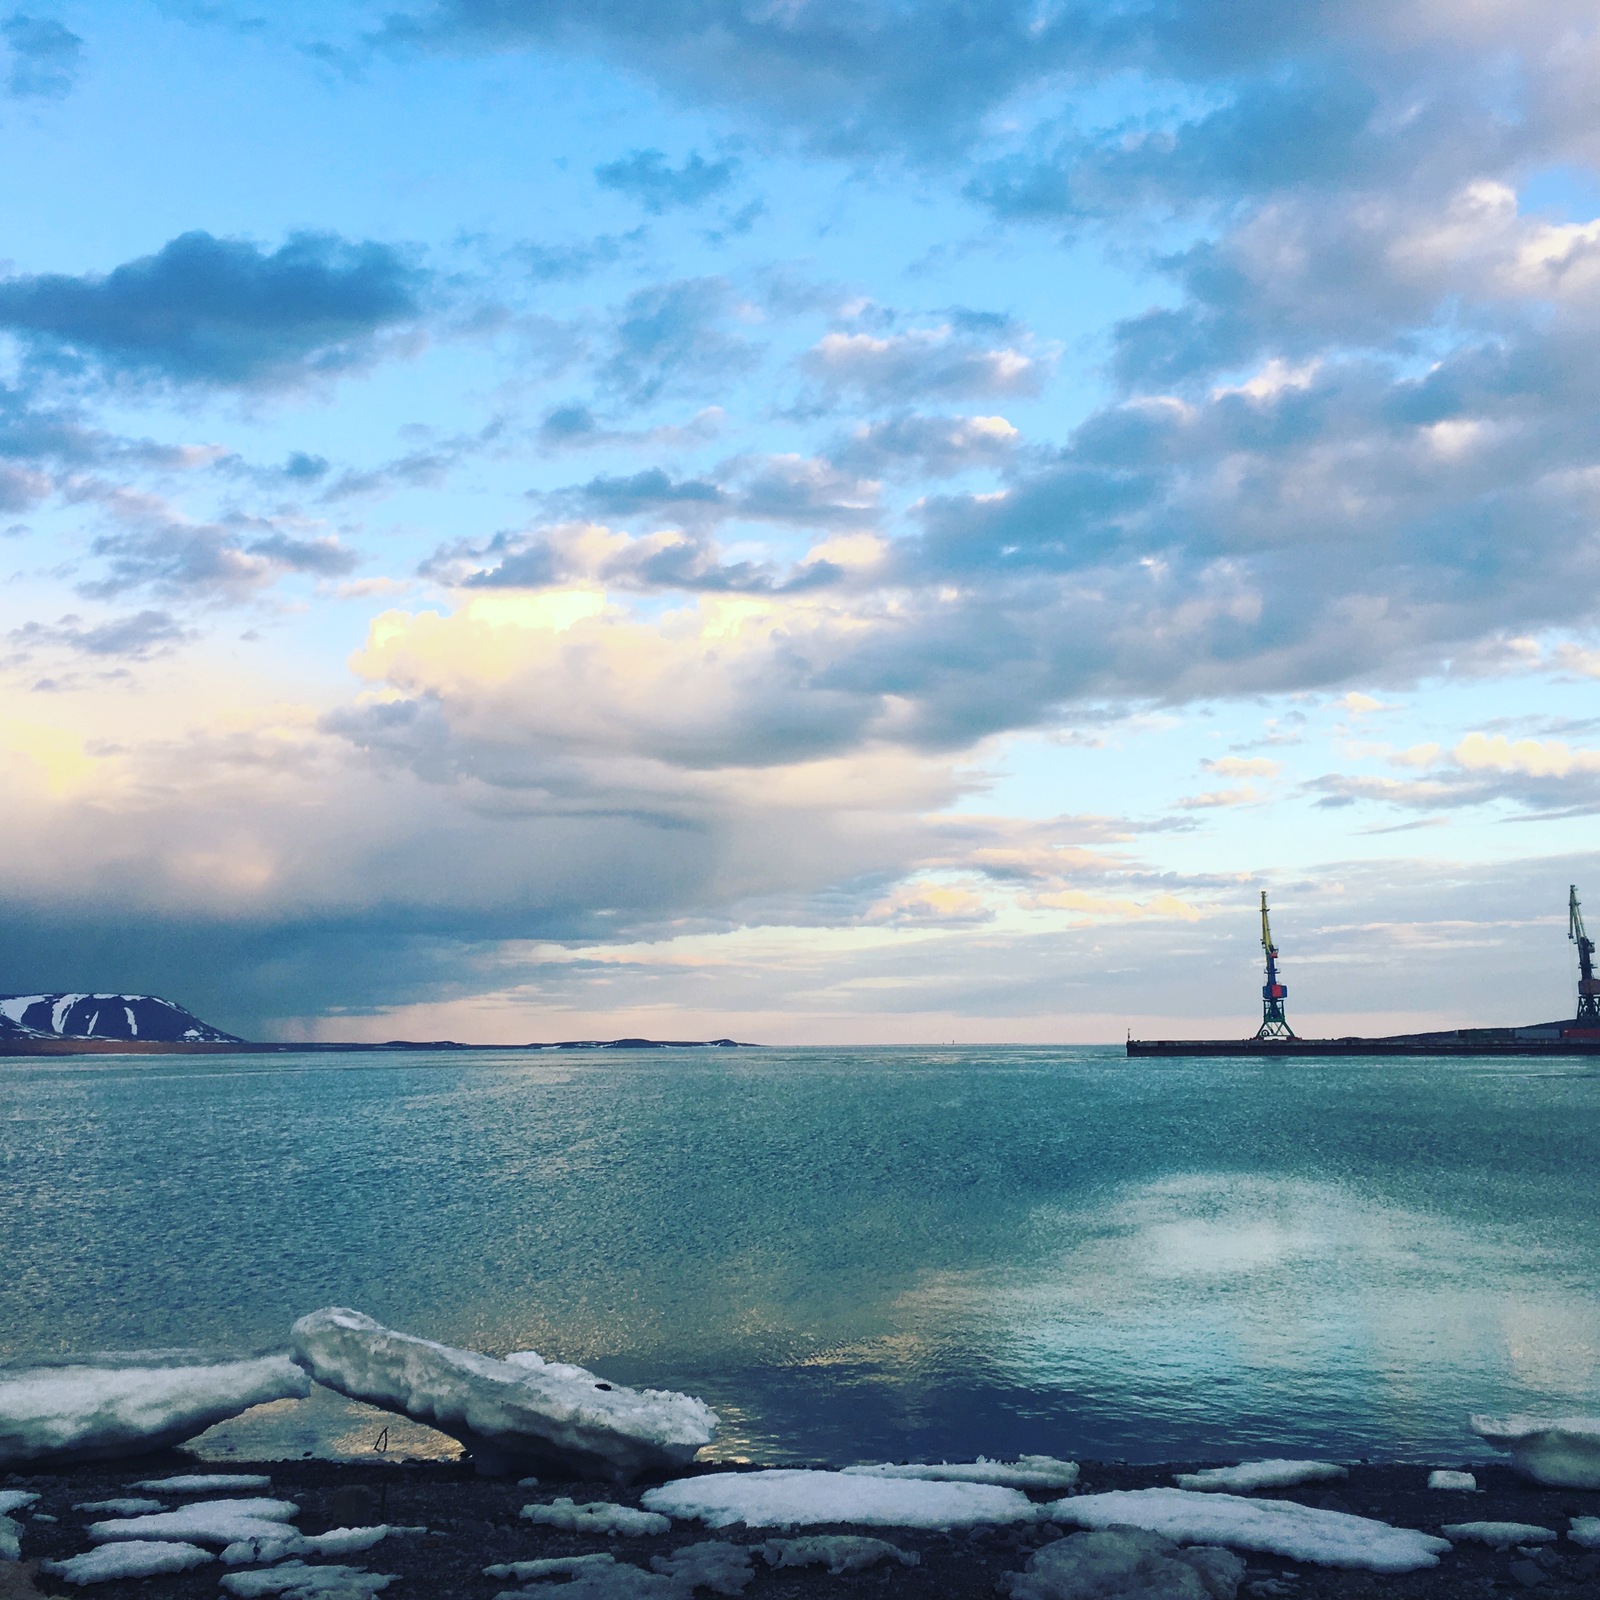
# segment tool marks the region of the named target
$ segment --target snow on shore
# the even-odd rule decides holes
[[[1046,1511],[1055,1522],[1091,1529],[1125,1526],[1144,1529],[1180,1543],[1210,1544],[1269,1553],[1326,1566],[1396,1573],[1434,1566],[1450,1546],[1446,1540],[1355,1515],[1306,1507],[1290,1501],[1249,1499],[1229,1494],[1155,1488],[1079,1496],[1052,1503]]]
[[[667,1483],[647,1491],[640,1499],[645,1508],[679,1519],[698,1519],[714,1529],[741,1523],[753,1528],[839,1523],[875,1526],[940,1529],[1035,1520],[1038,1508],[1018,1489],[986,1484],[885,1478],[807,1469],[780,1469],[747,1473],[714,1474]]]

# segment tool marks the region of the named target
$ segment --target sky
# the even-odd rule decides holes
[[[1593,7],[1562,0],[1037,0],[279,0],[101,0],[5,12],[0,36],[0,989],[157,992],[251,1038],[733,1037],[771,1043],[1050,1042],[1253,1032],[1260,1010],[1258,894],[1270,892],[1291,1021],[1302,1033],[1540,1021],[1573,1013],[1566,890],[1600,894],[1600,38]]]

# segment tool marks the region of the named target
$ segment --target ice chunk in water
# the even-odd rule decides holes
[[[1043,1547],[1031,1557],[1024,1572],[1001,1579],[1000,1588],[1015,1600],[1161,1600],[1234,1600],[1246,1569],[1244,1561],[1230,1551],[1204,1546],[1184,1549],[1156,1534],[1134,1528],[1118,1528],[1077,1534]]]
[[[1015,1463],[991,1461],[981,1456],[973,1463],[955,1463],[851,1466],[842,1469],[847,1475],[854,1475],[947,1482],[971,1482],[1027,1489],[1067,1488],[1075,1484],[1080,1473],[1077,1463],[1041,1455],[1021,1456]]]
[[[507,1362],[390,1330],[356,1311],[331,1307],[300,1318],[292,1329],[296,1358],[319,1382],[348,1396],[403,1413],[462,1440],[482,1472],[511,1474],[535,1466],[625,1480],[641,1472],[685,1465],[715,1434],[716,1414],[694,1396],[612,1385],[579,1367],[546,1361],[526,1351]]]
[[[549,1504],[529,1504],[522,1507],[521,1516],[531,1522],[568,1531],[614,1535],[648,1536],[669,1532],[671,1524],[666,1516],[607,1502],[594,1502],[578,1506],[571,1498],[559,1497]]]
[[[254,1539],[277,1540],[294,1534],[284,1524],[299,1513],[296,1503],[266,1497],[196,1502],[173,1511],[94,1523],[87,1529],[89,1537],[96,1542],[116,1540],[171,1539],[221,1546]]]
[[[1427,1487],[1432,1490],[1470,1492],[1477,1492],[1478,1488],[1474,1473],[1463,1471],[1438,1469],[1430,1472],[1427,1482]]]
[[[1600,1549],[1600,1516],[1580,1516],[1570,1518],[1568,1538],[1582,1547]]]
[[[863,1571],[891,1559],[908,1568],[921,1564],[918,1552],[908,1552],[889,1542],[867,1536],[845,1535],[814,1535],[788,1539],[767,1540],[762,1547],[763,1556],[771,1567],[826,1566],[832,1576]]]
[[[1342,1465],[1306,1460],[1268,1459],[1190,1473],[1175,1474],[1175,1481],[1181,1489],[1201,1492],[1230,1491],[1248,1492],[1264,1488],[1284,1488],[1315,1482],[1339,1480],[1348,1476],[1348,1469]]]
[[[11,1518],[0,1514],[0,1562],[14,1562],[20,1560],[21,1552],[21,1526]]]
[[[17,1490],[0,1490],[0,1515],[8,1514],[13,1511],[25,1508],[37,1502],[41,1496],[36,1492]]]
[[[122,1579],[140,1578],[189,1570],[214,1559],[210,1553],[190,1543],[135,1540],[123,1543],[111,1544],[62,1560],[41,1562],[41,1569],[77,1586]]]
[[[1511,1453],[1514,1467],[1525,1476],[1546,1485],[1570,1488],[1600,1488],[1600,1417],[1539,1418],[1522,1414],[1499,1419],[1475,1414],[1470,1420],[1473,1430],[1490,1443]]]
[[[311,1390],[306,1376],[285,1354],[239,1360],[203,1361],[153,1357],[115,1361],[99,1358],[57,1365],[0,1371],[0,1466],[39,1460],[88,1460],[140,1454],[180,1442],[261,1402],[306,1396]]]
[[[1042,1509],[1053,1521],[1093,1529],[1128,1526],[1154,1532],[1180,1543],[1213,1544],[1277,1554],[1326,1566],[1399,1573],[1437,1565],[1439,1555],[1451,1548],[1446,1540],[1355,1515],[1306,1507],[1293,1502],[1163,1488],[1117,1491],[1064,1499]]]
[[[308,1555],[337,1556],[359,1553],[376,1545],[391,1533],[424,1531],[410,1528],[392,1528],[387,1525],[334,1529],[317,1535],[303,1535],[285,1525],[278,1536],[256,1537],[231,1543],[223,1549],[221,1560],[228,1566],[270,1563],[292,1556],[297,1557]]]
[[[836,1472],[801,1469],[782,1469],[747,1473],[719,1473],[671,1482],[647,1491],[640,1499],[647,1508],[678,1518],[698,1518],[712,1528],[742,1523],[752,1527],[784,1527],[809,1524],[841,1523],[938,1529],[1035,1520],[1036,1508],[1019,1490],[992,1485],[875,1478]]]
[[[107,1513],[120,1517],[129,1517],[152,1512],[158,1512],[164,1509],[164,1502],[154,1499],[135,1497],[121,1497],[103,1500],[77,1503],[72,1508],[77,1511]]]

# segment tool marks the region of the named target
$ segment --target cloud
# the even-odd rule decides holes
[[[93,371],[109,379],[240,388],[283,388],[364,365],[379,354],[382,334],[416,323],[427,276],[399,250],[377,242],[351,243],[332,235],[301,233],[270,253],[247,241],[218,239],[198,230],[177,237],[151,256],[126,263],[101,276],[31,275],[0,279],[0,325],[22,340],[37,367],[62,372]]]
[[[62,98],[72,89],[81,65],[83,40],[56,20],[31,16],[18,12],[0,24],[0,33],[9,49],[10,59],[6,74],[6,91],[14,97]]]
[[[42,646],[66,649],[91,656],[143,660],[194,636],[167,611],[149,609],[86,626],[77,615],[65,615],[52,625],[31,621],[9,634],[11,641],[23,651]]]
[[[869,333],[829,332],[802,358],[802,370],[832,389],[850,390],[877,404],[912,404],[931,400],[1033,394],[1039,389],[1049,366],[1012,346],[989,346],[981,337],[948,323],[880,337]]]
[[[104,564],[104,576],[79,582],[80,592],[92,598],[110,598],[142,587],[169,596],[239,602],[292,573],[327,578],[346,575],[357,564],[358,556],[334,536],[310,533],[291,522],[234,514],[219,522],[193,522],[155,498],[85,485],[79,496],[100,501],[120,529],[97,537],[89,548]]]
[[[638,291],[625,302],[613,326],[611,355],[599,368],[600,381],[628,405],[643,406],[665,396],[724,387],[729,379],[750,370],[760,358],[756,345],[727,331],[725,324],[739,312],[740,303],[726,279],[705,277],[676,280]]]
[[[658,215],[672,209],[697,207],[729,186],[739,165],[732,157],[709,163],[694,151],[675,169],[659,149],[634,150],[628,157],[595,167],[595,177],[600,186],[629,196],[639,201],[651,214]]]
[[[950,476],[975,467],[993,467],[1008,464],[1019,442],[1020,432],[1001,415],[941,416],[909,411],[879,421],[861,423],[829,448],[830,458],[838,464],[864,472],[903,475]]]

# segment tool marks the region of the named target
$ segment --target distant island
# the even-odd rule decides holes
[[[210,1025],[176,1003],[156,996],[113,993],[61,993],[51,994],[0,995],[0,1056],[110,1055],[115,1054],[328,1053],[367,1051],[512,1050],[609,1050],[758,1047],[728,1038],[692,1041],[633,1038],[554,1041],[499,1045],[476,1045],[452,1040],[294,1043],[249,1041]]]

